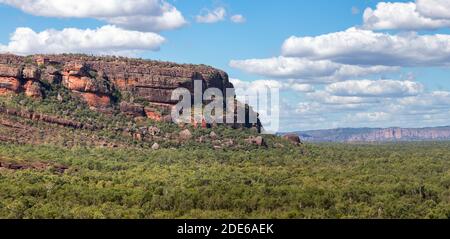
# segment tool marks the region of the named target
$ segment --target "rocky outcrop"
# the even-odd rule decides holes
[[[111,85],[106,76],[102,73],[100,73],[95,70],[90,68],[89,66],[82,62],[75,61],[66,64],[63,71],[62,75],[63,85],[70,90],[81,95],[88,105],[94,107],[99,108],[103,108],[107,107],[111,105],[112,92]]]
[[[146,115],[146,113],[144,109],[144,106],[137,104],[133,104],[125,102],[121,102],[120,105],[120,111],[125,114],[134,117],[142,117]]]
[[[268,146],[266,140],[261,136],[252,136],[244,141],[246,141],[246,143],[254,145],[261,147],[263,147],[267,148]]]
[[[155,121],[168,121],[172,107],[179,102],[171,98],[174,90],[181,87],[187,89],[194,94],[194,81],[201,81],[203,90],[213,87],[223,90],[224,95],[227,88],[233,88],[226,73],[208,66],[200,65],[179,64],[164,62],[116,57],[100,57],[80,55],[40,55],[24,57],[4,54],[0,56],[0,94],[10,94],[23,93],[27,96],[37,98],[45,97],[42,88],[59,84],[71,91],[82,99],[91,107],[101,111],[111,108],[116,107],[129,116],[140,117],[147,117]],[[260,127],[260,124],[244,124],[234,124],[234,127]],[[247,106],[239,104],[235,111]],[[246,107],[247,114],[254,113]]]
[[[11,93],[15,93],[19,92],[21,85],[20,79],[21,75],[21,68],[11,65],[1,65],[0,63],[0,95]]]
[[[10,65],[0,64],[0,95],[7,94],[11,94],[18,93],[23,91],[27,96],[34,98],[42,98],[42,86],[40,82],[40,72],[37,68],[32,66],[28,66],[24,67],[16,65]]]
[[[44,114],[36,113],[28,111],[23,110],[19,110],[2,106],[0,106],[0,113],[7,114],[5,115],[15,116],[35,121],[39,121],[52,124],[59,125],[65,127],[76,129],[97,130],[103,128],[103,126],[97,126],[86,124],[81,123],[76,121],[64,119],[57,117]]]

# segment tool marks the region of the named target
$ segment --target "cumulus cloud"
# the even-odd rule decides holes
[[[369,66],[369,67],[353,65],[346,65],[337,63],[327,60],[310,60],[306,58],[286,57],[273,57],[275,58],[239,60],[234,60],[230,61],[230,66],[244,71],[250,73],[272,78],[301,79],[306,81],[310,80],[318,83],[331,82],[350,77],[355,77],[399,70],[397,67],[377,66]]]
[[[446,0],[417,0],[416,2],[417,6],[417,10],[423,15],[432,18],[437,19],[441,18],[442,19],[450,19],[450,1]]]
[[[244,23],[246,22],[246,18],[242,15],[239,14],[231,16],[230,20],[235,23]]]
[[[450,92],[446,91],[434,91],[430,93],[427,93],[412,97],[408,97],[401,99],[398,101],[400,105],[404,106],[408,106],[423,107],[430,109],[434,107],[445,108],[449,109],[450,107]]]
[[[334,83],[326,86],[326,91],[333,95],[342,96],[374,97],[398,97],[415,96],[423,92],[424,86],[418,82],[408,81],[382,80],[349,80],[351,81],[346,81]]]
[[[359,112],[355,114],[351,114],[347,115],[346,119],[351,122],[368,122],[366,121],[373,122],[377,122],[390,120],[392,119],[392,115],[388,113],[384,112]]]
[[[363,20],[364,18],[364,26],[366,29],[379,30],[393,30],[398,29],[407,30],[430,29],[436,29],[446,27],[450,27],[450,19],[437,19],[422,15],[417,10],[416,4],[412,2],[407,3],[393,2],[395,3],[385,2],[381,2],[377,4],[376,9],[368,8],[364,11]],[[446,1],[448,6],[446,13],[450,12],[450,6],[449,1]],[[424,5],[428,6],[432,3],[426,3],[428,4],[420,3]],[[433,2],[424,0],[419,2]],[[439,9],[439,7],[435,7],[434,9]]]
[[[334,95],[326,91],[315,91],[317,92],[308,93],[307,96],[310,100],[323,104],[332,105],[344,105],[348,107],[353,107],[356,105],[366,104],[371,103],[375,103],[379,102],[379,100],[374,98],[363,97],[353,96],[342,96]]]
[[[73,0],[0,0],[1,3],[20,9],[25,12],[33,15],[49,17],[74,18],[92,18],[104,21],[110,24],[115,24],[120,27],[134,30],[157,31],[173,29],[178,28],[186,24],[186,21],[181,13],[173,6],[163,0],[103,0],[99,1],[83,0],[71,1]]]
[[[95,29],[85,29],[67,28],[60,31],[51,29],[40,32],[36,32],[29,28],[17,28],[10,38],[10,42],[6,45],[0,45],[0,52],[8,52],[23,55],[42,53],[78,53],[99,54],[132,55],[144,51],[158,51],[165,40],[162,36],[155,33],[148,33],[126,30],[110,25]]]
[[[414,33],[392,35],[385,33],[377,33],[372,31],[355,28],[351,28],[345,31],[338,32],[312,37],[297,37],[293,36],[286,40],[282,47],[283,56],[296,57],[302,57],[317,60],[329,60],[345,64],[381,65],[394,66],[448,66],[450,62],[450,35],[437,34],[435,35],[421,35]]]
[[[245,92],[256,91],[267,88],[272,89],[276,88],[282,90],[289,90],[306,93],[307,92],[313,92],[315,87],[311,86],[313,85],[300,83],[293,81],[284,82],[275,80],[262,80],[248,81],[244,81],[239,79],[231,78],[230,81],[238,91]]]
[[[212,10],[205,10],[203,14],[199,15],[196,16],[196,21],[199,23],[216,23],[224,20],[226,16],[226,9],[222,7],[220,7],[210,11]]]

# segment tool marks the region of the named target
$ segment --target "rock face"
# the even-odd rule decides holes
[[[38,99],[45,97],[43,89],[47,89],[53,85],[61,85],[85,101],[91,108],[106,112],[113,107],[119,108],[124,114],[134,117],[146,117],[156,121],[163,122],[170,121],[170,113],[173,108],[179,101],[171,99],[174,89],[181,88],[189,89],[193,97],[194,89],[194,82],[200,81],[203,91],[211,87],[220,89],[224,94],[227,88],[233,88],[226,73],[205,65],[193,65],[114,57],[99,57],[80,55],[40,55],[24,57],[6,54],[0,54],[0,95],[24,93],[26,96]],[[247,115],[256,114],[246,105],[237,102],[235,112],[243,108]],[[252,124],[235,123],[232,127],[255,127],[260,130],[260,123]],[[202,127],[207,127],[206,123],[202,121]]]
[[[9,94],[13,94],[18,93],[23,91],[27,96],[35,98],[42,98],[42,93],[40,81],[40,72],[38,68],[33,66],[26,66],[24,67],[20,65],[2,64],[0,60],[0,95]]]
[[[67,88],[72,91],[80,94],[87,104],[93,107],[99,108],[103,108],[107,107],[111,105],[112,97],[112,91],[110,83],[104,74],[99,73],[95,70],[91,68],[83,62],[76,61],[74,62],[70,62],[65,64],[64,70],[62,74],[62,79],[63,85]]]
[[[19,92],[21,85],[20,79],[21,75],[21,68],[16,66],[6,65],[4,65],[0,64],[0,94],[16,93]]]

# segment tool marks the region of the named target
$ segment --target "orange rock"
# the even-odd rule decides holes
[[[150,111],[146,109],[145,112],[147,116],[147,118],[148,118],[157,122],[162,122],[163,118],[162,115],[153,111]]]
[[[71,76],[66,76],[64,79],[64,84],[68,89],[78,91],[85,91],[87,85],[89,81],[89,78],[85,77]]]
[[[127,89],[128,85],[128,84],[127,80],[123,79],[116,79],[114,82],[116,87],[119,89],[123,90]]]
[[[111,105],[111,100],[110,96],[106,95],[97,94],[88,92],[83,92],[81,94],[83,98],[89,106],[99,108],[103,108],[107,107]]]
[[[24,86],[23,86],[25,90],[25,95],[29,97],[35,98],[39,98],[39,99],[43,97],[40,83],[36,81],[28,80]]]
[[[21,84],[19,80],[17,78],[11,77],[0,77],[0,93],[1,95],[13,93],[18,93],[20,89]]]

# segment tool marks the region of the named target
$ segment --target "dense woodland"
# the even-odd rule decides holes
[[[68,168],[63,172],[51,166],[41,169],[31,168],[19,170],[0,169],[0,218],[7,218],[450,218],[450,143],[405,143],[403,144],[361,145],[327,144],[309,145],[298,148],[260,150],[256,149],[243,151],[181,148],[153,151],[145,149],[115,149],[78,147],[68,148],[44,145],[40,146],[0,144],[0,161],[32,165],[34,161],[51,165],[63,165]]]

